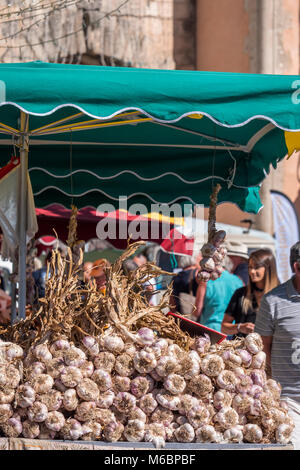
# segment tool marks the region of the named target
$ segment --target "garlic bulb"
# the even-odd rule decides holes
[[[210,377],[216,377],[225,369],[225,365],[223,359],[219,356],[215,354],[208,354],[208,355],[204,357],[201,363],[201,369],[203,373]]]
[[[208,424],[210,420],[210,415],[209,411],[202,405],[200,404],[193,408],[188,412],[187,417],[191,425],[196,429],[200,427],[200,426],[204,424]]]
[[[91,378],[92,374],[93,376],[94,368],[94,364],[90,361],[84,361],[84,363],[79,368],[82,374],[83,378]]]
[[[224,389],[221,389],[214,394],[213,401],[214,407],[217,409],[215,410],[219,410],[224,407],[230,407],[232,403],[233,397],[232,393]]]
[[[2,430],[7,437],[17,438],[22,432],[22,425],[21,420],[14,417],[8,419],[5,423],[1,425]]]
[[[198,272],[197,277],[199,280],[200,281],[206,282],[210,280],[211,275],[210,272],[202,270],[203,271]]]
[[[7,422],[7,420],[13,416],[13,410],[11,405],[9,404],[0,404],[0,424]]]
[[[100,391],[100,392],[104,392],[106,391],[112,387],[112,381],[110,373],[108,372],[103,369],[96,369],[93,374],[92,376],[92,380],[97,384]]]
[[[276,442],[284,445],[289,444],[291,440],[293,429],[293,427],[289,425],[285,424],[280,424],[276,430]]]
[[[254,369],[264,369],[266,364],[266,353],[263,351],[261,351],[259,352],[253,356],[251,367]]]
[[[116,442],[120,440],[124,431],[124,426],[120,422],[114,421],[110,421],[104,428],[103,433],[105,440],[109,442]]]
[[[13,389],[18,387],[19,384],[21,379],[20,373],[17,368],[12,365],[13,364],[8,364],[0,366],[0,386],[5,386]]]
[[[36,393],[41,394],[46,393],[50,391],[54,384],[54,380],[53,379],[50,375],[46,374],[40,374],[40,375],[32,377],[30,381],[31,384]]]
[[[264,389],[265,391],[270,392],[271,392],[272,396],[277,400],[279,400],[281,393],[281,387],[279,383],[272,379],[268,379],[266,382]]]
[[[249,393],[253,385],[254,385],[252,380],[249,376],[245,375],[244,376],[240,376],[240,379],[236,386],[236,388],[237,392],[242,393]]]
[[[172,394],[175,395],[179,395],[183,393],[186,387],[186,383],[184,379],[184,378],[177,374],[170,374],[165,378],[164,383],[164,388]]]
[[[75,411],[78,405],[78,400],[76,390],[73,388],[66,390],[63,395],[63,404],[64,408],[68,411]]]
[[[94,359],[94,364],[96,369],[102,369],[108,372],[110,372],[113,370],[115,362],[116,359],[114,355],[110,352],[103,351],[98,354]]]
[[[180,405],[180,400],[179,396],[174,395],[170,393],[166,390],[162,390],[156,395],[156,399],[159,404],[165,408],[169,409],[170,410],[178,410]]]
[[[140,328],[137,332],[137,336],[139,340],[139,344],[144,344],[142,345],[150,346],[154,343],[155,339],[155,335],[153,331],[149,328],[145,327],[144,328]]]
[[[138,398],[140,398],[144,395],[147,394],[150,388],[150,382],[148,378],[143,376],[138,376],[131,381],[130,389],[132,394]]]
[[[99,355],[99,345],[97,341],[94,337],[90,336],[85,336],[82,340],[83,345],[84,345],[87,350],[89,355],[92,357],[97,355],[98,353]]]
[[[190,424],[186,423],[178,428],[174,431],[174,434],[178,442],[189,443],[189,442],[193,442],[195,438],[195,432],[193,428]]]
[[[120,337],[116,335],[109,335],[105,337],[103,341],[103,345],[104,349],[115,354],[120,354],[124,349],[124,342],[121,337]]]
[[[204,424],[199,427],[196,431],[196,442],[201,443],[219,443],[221,440],[221,434],[215,430],[213,426],[208,424]]]
[[[138,405],[145,413],[148,416],[152,414],[156,408],[157,408],[158,404],[152,393],[150,393],[145,395],[139,400]]]
[[[145,413],[138,407],[136,407],[129,410],[128,415],[128,420],[139,420],[144,422],[145,424],[147,420],[147,417]]]
[[[180,425],[175,422],[172,422],[171,424],[165,427],[166,436],[166,440],[169,442],[173,442],[175,440],[175,436],[174,434],[175,430],[179,428]]]
[[[89,402],[86,401],[81,403],[77,406],[75,417],[75,418],[80,421],[88,421],[94,419],[95,414],[96,410],[96,405],[94,401]]]
[[[218,374],[216,381],[217,385],[221,388],[226,390],[230,392],[234,392],[238,384],[238,380],[236,376],[233,371],[225,370],[224,370]]]
[[[154,344],[152,346],[152,350],[156,357],[156,359],[158,359],[163,356],[166,355],[167,355],[168,347],[169,345],[167,340],[163,338],[159,338],[161,339],[156,340]]]
[[[180,404],[178,410],[180,414],[185,415],[193,408],[194,408],[199,405],[199,400],[191,395],[187,394],[184,394],[180,396]]]
[[[243,361],[242,360],[241,356],[233,351],[229,350],[225,350],[222,355],[222,357],[226,366],[230,369],[234,369],[241,366]]]
[[[113,390],[107,390],[106,392],[102,392],[100,395],[100,396],[96,402],[97,407],[106,409],[110,408],[113,404],[115,396],[115,392],[114,394]]]
[[[263,388],[257,385],[252,385],[249,391],[248,392],[249,395],[251,396],[255,399],[259,398],[260,396],[263,392]]]
[[[152,442],[156,448],[161,448],[165,447],[165,443],[166,435],[165,427],[162,424],[158,423],[152,423],[146,426],[146,430],[144,436],[144,441],[147,442]]]
[[[254,355],[258,353],[263,350],[263,344],[261,336],[257,333],[249,333],[245,338],[245,346],[248,351],[252,354]]]
[[[53,377],[54,378],[58,378],[63,371],[64,371],[66,367],[62,358],[61,357],[59,358],[55,358],[51,360],[46,363],[47,369],[47,374]],[[39,373],[43,373],[42,371]]]
[[[24,355],[24,352],[22,348],[18,345],[10,343],[6,349],[5,354],[6,359],[8,362],[13,361],[17,359],[22,359]]]
[[[113,406],[110,410],[108,409],[102,409],[96,408],[94,412],[93,413],[93,419],[98,422],[104,427],[108,425],[111,421],[115,421],[115,416],[113,412],[111,411],[113,408]],[[86,419],[88,420],[92,419],[90,418]]]
[[[128,377],[132,375],[134,371],[134,367],[133,360],[131,356],[125,353],[123,353],[117,357],[115,364],[115,371],[116,371],[118,375]]]
[[[246,424],[243,429],[244,439],[247,442],[254,443],[258,443],[262,441],[263,437],[263,433],[261,429],[258,425],[254,424]]]
[[[15,390],[7,387],[6,387],[2,389],[0,387],[0,404],[7,404],[12,403],[15,397]]]
[[[243,415],[250,413],[251,409],[253,406],[254,402],[253,398],[246,394],[238,394],[234,396],[232,403],[232,407],[236,410],[238,414]]]
[[[61,428],[61,433],[63,437],[63,439],[68,440],[79,440],[83,434],[82,426],[80,422],[75,419],[71,418],[68,418],[65,423],[62,429]]]
[[[137,351],[135,344],[131,343],[125,343],[124,348],[124,353],[128,354],[129,356],[133,358],[135,355]]]
[[[239,422],[239,416],[238,414],[233,408],[229,407],[223,407],[214,417],[214,421],[220,425],[223,430],[228,429],[232,427],[237,425]]]
[[[22,434],[25,438],[32,439],[38,438],[40,434],[40,428],[38,423],[27,420],[25,420],[22,424]]]
[[[129,392],[130,390],[131,383],[130,378],[126,377],[119,376],[115,376],[113,377],[112,378],[113,388],[116,393],[121,392]]]
[[[35,390],[28,384],[23,384],[25,385],[20,385],[17,391],[16,396],[16,404],[22,408],[26,408],[33,405],[36,395]]]
[[[156,367],[157,363],[155,356],[153,353],[149,353],[143,350],[141,350],[141,351],[137,353],[133,359],[135,369],[140,373],[146,374],[153,370]]]
[[[99,398],[100,394],[99,389],[96,383],[92,380],[88,378],[85,378],[77,385],[76,390],[78,395],[82,400],[89,401],[97,401]]]
[[[202,246],[201,250],[202,256],[205,258],[209,258],[213,257],[216,252],[217,252],[217,248],[211,243],[206,243]]]
[[[203,270],[209,272],[210,272],[214,271],[216,266],[214,260],[211,258],[205,257],[200,261],[200,265]]]
[[[243,367],[247,368],[251,366],[252,360],[252,355],[245,349],[238,349],[237,351],[236,349],[236,354],[238,354],[241,358]]]
[[[35,401],[32,406],[31,405],[28,409],[28,419],[31,421],[38,422],[38,423],[42,422],[46,420],[48,414],[48,410],[45,404],[41,403],[42,402]]]
[[[180,364],[179,364],[177,359],[173,357],[169,356],[162,356],[158,361],[155,370],[158,375],[163,378],[167,376],[172,373],[176,373],[180,368]]]
[[[266,382],[266,374],[264,370],[260,369],[254,369],[256,370],[252,370],[250,376],[253,382],[253,384],[258,385],[263,388],[265,386]]]
[[[127,424],[124,429],[124,435],[127,441],[132,442],[139,442],[143,440],[145,432],[145,425],[142,421],[136,420],[129,420]]]
[[[150,417],[150,422],[153,423],[158,423],[162,424],[166,426],[170,425],[173,421],[174,419],[174,415],[172,411],[161,406],[158,406],[155,410]]]
[[[53,390],[51,390],[45,394],[40,395],[37,397],[38,401],[45,404],[47,407],[48,411],[57,411],[62,405],[63,400],[62,397],[62,393],[57,390],[51,389]]]
[[[33,376],[39,375],[44,373],[47,372],[46,366],[44,363],[40,362],[35,362],[31,364],[26,371],[26,373],[28,377],[29,378]],[[50,373],[49,375],[51,375]]]
[[[119,392],[115,397],[114,402],[114,406],[122,413],[127,413],[132,409],[136,407],[136,397],[133,395],[127,392]]]
[[[70,347],[70,348],[63,352],[63,358],[67,366],[80,367],[86,360],[87,359],[85,353],[80,349],[73,346]]]
[[[40,429],[40,433],[38,437],[41,440],[53,440],[56,438],[57,434],[56,432],[51,431],[46,427],[44,423],[42,423],[39,425]],[[35,423],[34,423],[32,424],[37,424]]]
[[[45,363],[52,360],[53,357],[51,353],[46,344],[41,344],[34,347],[32,352],[35,357],[35,358],[44,363]]]
[[[202,397],[206,396],[213,390],[213,386],[212,382],[210,378],[203,374],[199,374],[199,375],[195,377],[189,382],[188,387],[189,392],[195,393],[194,394],[198,397]]]
[[[78,367],[72,366],[67,366],[63,371],[60,376],[60,380],[65,387],[70,388],[76,387],[83,379],[83,377],[81,371]]]
[[[178,345],[174,343],[174,344],[169,345],[168,348],[167,355],[171,357],[173,357],[179,361],[181,360],[183,355],[184,355],[184,350],[181,349]]]
[[[181,362],[180,374],[187,380],[191,379],[200,373],[200,359],[196,351],[191,351],[191,352],[185,355]]]
[[[68,340],[61,339],[56,341],[50,346],[50,351],[54,358],[55,357],[61,357],[62,352],[67,350],[70,349],[71,346]]]
[[[65,424],[65,419],[63,414],[57,411],[53,411],[49,412],[45,420],[45,426],[50,430],[55,432],[59,432],[63,427]]]
[[[223,436],[225,440],[225,441],[230,442],[237,443],[241,443],[243,440],[243,427],[239,425],[227,429],[226,431],[225,431]]]
[[[67,388],[59,379],[55,379],[54,384],[55,388],[58,390],[63,393],[67,390]]]
[[[82,430],[83,434],[82,436],[82,440],[91,441],[99,440],[101,438],[102,430],[102,426],[98,423],[94,421],[86,421],[82,426]]]

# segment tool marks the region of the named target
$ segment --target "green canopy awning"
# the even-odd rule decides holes
[[[13,152],[13,142],[17,143],[20,136],[20,111],[29,115],[29,169],[36,205],[42,207],[52,203],[70,204],[72,196],[77,207],[88,205],[96,206],[105,202],[117,205],[119,196],[128,196],[128,205],[135,202],[156,203],[190,202],[208,205],[213,182],[222,184],[218,202],[229,201],[235,203],[243,210],[255,213],[261,208],[258,187],[272,166],[299,146],[300,116],[297,96],[298,76],[282,76],[184,71],[174,71],[57,64],[35,62],[22,64],[0,64],[0,92],[6,90],[0,106],[0,166],[5,164]]]

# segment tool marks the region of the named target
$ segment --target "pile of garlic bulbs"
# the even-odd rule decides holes
[[[223,271],[223,265],[225,257],[227,253],[227,249],[223,245],[226,235],[226,231],[220,230],[215,233],[211,242],[205,243],[201,249],[201,252],[203,257],[200,262],[201,270],[198,275],[199,280],[206,282],[210,280],[214,280],[218,279],[221,275]]]
[[[192,348],[186,352],[171,340],[160,338],[149,328],[142,328],[135,333],[136,343],[124,338],[109,328],[101,338],[85,337],[81,345],[74,344],[63,338],[31,347],[24,358],[21,347],[10,343],[3,343],[0,370],[0,432],[3,436],[45,439],[151,442],[157,447],[163,447],[166,442],[238,443],[242,442],[255,443],[275,442],[285,444],[289,442],[293,428],[293,423],[280,399],[281,390],[279,384],[267,378],[265,372],[265,355],[262,350],[262,340],[256,333],[250,334],[243,340],[212,346],[207,336],[195,338]]]

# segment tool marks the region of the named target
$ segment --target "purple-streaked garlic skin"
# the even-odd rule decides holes
[[[104,409],[109,409],[113,404],[115,398],[115,394],[113,390],[107,390],[106,392],[102,392],[96,402],[97,407]]]
[[[247,335],[245,339],[245,346],[248,351],[252,354],[255,355],[259,353],[259,352],[263,350],[263,344],[261,336],[257,333],[251,333]]]
[[[130,389],[132,394],[138,398],[141,398],[142,396],[147,394],[150,388],[150,381],[144,376],[138,376],[131,381]]]
[[[87,401],[96,401],[99,399],[100,393],[98,385],[92,380],[88,378],[85,378],[77,385],[76,390],[78,395],[82,400]]]
[[[117,376],[112,377],[112,379],[113,389],[115,393],[122,392],[130,392],[130,390],[131,382],[129,377],[125,377],[116,375]]]
[[[105,337],[103,341],[103,345],[105,349],[106,350],[115,354],[119,354],[123,351],[125,346],[123,341],[122,338],[116,335],[110,335]]]
[[[6,350],[6,357],[7,361],[13,361],[17,359],[22,359],[24,355],[24,351],[23,350],[20,346],[15,344],[10,344]]]
[[[254,424],[246,424],[243,429],[244,440],[247,442],[254,443],[258,443],[262,441],[263,437],[263,433],[261,429],[258,425]]]
[[[144,327],[145,328],[140,328],[137,332],[137,336],[139,340],[139,343],[144,345],[147,346],[151,346],[155,341],[156,337],[154,333],[150,328]]]
[[[50,391],[54,384],[54,380],[50,375],[46,374],[41,374],[37,376],[34,376],[31,380],[31,382],[32,386],[36,393],[41,394],[46,393]]]
[[[78,367],[72,366],[67,366],[62,372],[60,375],[60,380],[65,387],[70,388],[76,387],[83,379],[83,377],[81,371]]]
[[[112,379],[110,373],[102,369],[96,369],[93,374],[91,378],[98,386],[100,392],[105,392],[111,388],[112,386]]]
[[[169,374],[165,379],[163,384],[165,389],[174,395],[181,395],[184,391],[186,387],[186,383],[184,379],[184,378],[177,374]]]
[[[43,403],[36,401],[28,409],[28,419],[31,421],[39,423],[45,421],[48,415],[48,411],[47,407]]]
[[[106,351],[101,351],[94,359],[94,363],[95,369],[102,369],[108,372],[112,372],[113,369],[115,364],[116,359],[113,353]]]
[[[72,388],[66,390],[63,395],[63,404],[64,408],[68,411],[74,411],[77,409],[78,403],[78,399],[76,391],[74,388]]]
[[[157,407],[158,406],[158,402],[157,401],[154,397],[152,393],[150,395],[150,393],[145,395],[139,400],[138,405],[144,412],[148,416],[152,414]]]
[[[93,357],[99,354],[99,345],[97,341],[94,337],[89,336],[85,336],[82,340],[83,345],[85,346],[88,351],[89,355]]]
[[[89,361],[85,361],[79,368],[84,379],[85,378],[91,378],[91,377],[93,374],[95,369],[94,366],[93,362]]]
[[[258,353],[253,356],[251,367],[254,369],[263,369],[265,368],[266,360],[266,353],[263,351],[259,351]]]
[[[171,394],[171,393],[165,390],[157,394],[156,399],[159,404],[165,408],[169,410],[175,411],[179,409],[180,405],[180,400],[179,396]]]
[[[53,357],[47,345],[45,344],[39,344],[41,345],[37,345],[33,350],[33,353],[35,357],[37,360],[42,362],[45,363],[52,360],[54,358]]]
[[[157,362],[154,354],[141,350],[141,351],[137,353],[133,360],[134,366],[137,371],[142,374],[147,374],[156,368]]]
[[[66,365],[68,366],[79,367],[83,365],[83,364],[86,360],[87,359],[85,353],[80,349],[76,347],[72,346],[70,348],[64,351],[63,357]]]
[[[174,434],[178,442],[182,442],[187,443],[193,442],[195,437],[195,432],[193,427],[188,423],[187,423],[177,428],[174,432]]]
[[[124,431],[124,426],[122,423],[115,421],[109,421],[107,425],[104,427],[103,434],[105,438],[106,441],[111,442],[116,442],[120,440]]]
[[[250,354],[250,352],[245,349],[239,349],[235,352],[241,357],[243,367],[248,368],[251,366],[252,360],[252,354]]]
[[[188,412],[187,417],[189,422],[195,429],[199,428],[202,424],[208,424],[210,420],[210,414],[209,412],[203,405],[199,404],[199,405],[194,408],[193,408]]]
[[[133,395],[127,392],[119,392],[115,397],[114,401],[114,405],[121,413],[125,413],[132,409],[136,407],[136,397]]]
[[[141,421],[137,420],[129,420],[127,424],[124,429],[124,435],[128,442],[139,442],[143,440],[145,432],[145,423]]]

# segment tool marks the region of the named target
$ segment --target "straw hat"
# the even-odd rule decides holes
[[[225,243],[225,247],[227,250],[227,255],[230,256],[239,256],[247,260],[249,259],[247,246],[244,244],[240,242],[234,241],[226,241]]]

